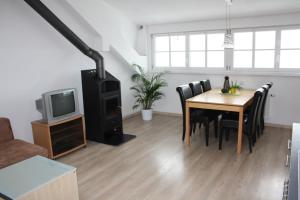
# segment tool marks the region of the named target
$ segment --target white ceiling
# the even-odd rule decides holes
[[[104,0],[105,2],[118,9],[122,13],[133,21],[138,24],[155,24],[177,22],[201,20],[225,18],[225,0]],[[231,9],[232,17],[242,17],[266,15],[300,12],[300,0],[234,0]]]

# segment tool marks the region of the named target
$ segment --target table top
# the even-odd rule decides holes
[[[4,197],[8,197],[12,199],[19,198],[28,193],[33,191],[46,184],[68,173],[75,172],[76,168],[54,161],[40,156],[36,156],[20,162],[7,167],[0,170],[0,197],[4,195]]]
[[[196,103],[213,104],[223,105],[238,106],[243,106],[247,104],[253,97],[255,92],[255,90],[248,90],[244,89],[238,90],[236,94],[223,94],[221,93],[221,89],[213,89],[209,91],[208,91],[196,96],[186,100],[188,102]]]

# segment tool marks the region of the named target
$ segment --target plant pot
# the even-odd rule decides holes
[[[153,114],[152,109],[147,109],[149,110],[142,110],[141,112],[142,114],[142,118],[144,121],[148,121],[152,120],[152,112]]]

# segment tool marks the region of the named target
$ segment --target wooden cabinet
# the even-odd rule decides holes
[[[86,146],[86,139],[84,119],[83,115],[78,115],[68,119],[56,122],[47,123],[40,121],[34,121],[31,123],[33,132],[34,143],[38,145],[42,146],[48,149],[49,158],[54,159],[69,153],[78,149],[82,147]]]

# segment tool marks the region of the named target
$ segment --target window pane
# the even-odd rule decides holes
[[[155,37],[155,51],[169,51],[169,36],[157,36],[159,37]]]
[[[261,50],[259,51],[255,51],[255,68],[274,68],[274,61],[275,51],[273,50]]]
[[[224,34],[222,33],[218,33],[216,34],[208,34],[207,37],[207,49],[210,50],[222,50],[224,49],[223,45],[224,41]]]
[[[276,32],[274,31],[260,31],[255,33],[255,48],[258,49],[275,49],[275,40]]]
[[[210,68],[219,67],[224,67],[224,51],[211,51],[207,52],[207,67],[212,67]]]
[[[252,51],[234,51],[234,67],[237,68],[252,68]]]
[[[190,55],[190,67],[205,67],[205,52],[191,52]]]
[[[185,67],[186,63],[185,58],[185,52],[171,52],[171,66],[174,67]]]
[[[155,53],[155,66],[160,67],[168,67],[169,65],[169,53],[167,52],[158,52],[160,53]]]
[[[171,36],[171,51],[185,51],[186,46],[185,41],[185,36],[183,35],[180,35],[176,36]]]
[[[234,33],[234,49],[244,50],[248,49],[252,49],[253,43],[253,33],[251,32],[242,32],[240,33]]]
[[[281,47],[282,49],[289,48],[300,48],[300,29],[296,30],[285,30],[281,31]]]
[[[205,50],[205,35],[203,34],[194,34],[190,35],[190,50],[194,51],[197,50]]]
[[[280,68],[300,68],[300,50],[281,50],[280,55]]]

